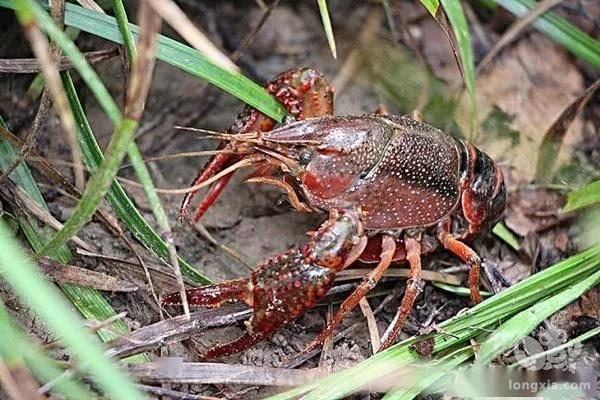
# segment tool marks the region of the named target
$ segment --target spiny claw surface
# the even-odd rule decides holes
[[[314,307],[326,294],[334,282],[336,274],[344,265],[351,253],[356,235],[362,235],[361,228],[353,218],[341,216],[324,223],[308,244],[299,249],[293,249],[284,254],[273,257],[262,264],[246,279],[233,280],[218,284],[205,286],[188,290],[187,293],[190,305],[213,307],[229,300],[235,300],[244,302],[253,308],[253,315],[247,323],[248,332],[235,342],[214,347],[203,355],[204,359],[226,356],[249,347],[293,321],[307,309]],[[162,305],[180,304],[181,298],[177,292],[163,297]]]

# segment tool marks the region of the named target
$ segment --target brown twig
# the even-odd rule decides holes
[[[362,298],[359,302],[360,307],[362,312],[366,319],[369,332],[370,339],[373,355],[377,352],[381,344],[379,332],[376,320],[367,298]]]
[[[50,214],[47,210],[42,207],[21,188],[15,185],[9,180],[2,185],[0,185],[0,195],[15,205],[20,212],[27,212],[34,216],[47,225],[57,230],[62,229],[63,225]],[[90,251],[92,247],[77,236],[73,236],[71,239],[75,244]]]
[[[81,155],[77,141],[76,134],[76,123],[60,78],[59,72],[56,63],[59,54],[56,54],[56,59],[50,52],[50,48],[47,39],[35,22],[32,21],[23,25],[23,29],[35,55],[39,59],[42,72],[45,78],[47,87],[51,93],[64,130],[66,134],[74,164],[75,186],[81,190],[85,184],[84,172]],[[52,16],[57,24],[62,28],[64,13],[64,0],[53,0],[51,3]]]
[[[476,68],[475,73],[478,74],[499,54],[502,49],[515,40],[523,30],[527,27],[541,15],[560,3],[563,0],[543,0],[536,4],[534,8],[524,16],[510,26],[498,41],[494,45],[493,47],[486,55]]]
[[[62,264],[47,258],[42,258],[37,261],[39,269],[49,280],[60,283],[69,283],[92,288],[104,291],[115,292],[129,292],[137,290],[138,286],[132,283],[127,282],[108,275],[87,269],[69,265]]]
[[[231,56],[231,60],[234,62],[237,62],[255,38],[258,33],[267,21],[269,17],[280,2],[280,0],[274,0],[263,13],[260,20],[246,36],[238,48],[234,52]]]
[[[206,329],[228,325],[249,317],[251,311],[246,305],[237,304],[223,306],[219,308],[199,311],[191,313],[189,320],[183,315],[149,325],[139,329],[127,335],[110,342],[107,353],[109,356],[122,358],[183,340],[198,334]]]
[[[214,62],[220,66],[230,71],[239,72],[239,68],[208,39],[205,34],[200,31],[180,8],[176,3],[170,0],[145,0],[169,25],[198,51],[206,55]]]
[[[457,286],[461,284],[462,280],[455,275],[428,270],[424,270],[422,278],[424,280],[444,283]],[[337,274],[336,281],[343,281],[353,279],[359,279],[365,276],[371,269],[347,269]],[[409,278],[409,269],[403,268],[394,268],[387,271],[383,274],[383,277],[390,277]]]
[[[175,359],[164,359],[152,363],[138,364],[130,366],[129,371],[135,378],[142,382],[149,383],[225,384],[261,385],[272,386],[293,386],[309,382],[321,377],[320,370],[294,370],[282,368],[247,366],[249,365],[236,365],[217,363],[184,363],[181,358]]]
[[[15,59],[0,59],[0,73],[7,73],[26,74],[39,73],[41,69],[39,60],[34,58],[17,58]],[[83,54],[87,61],[92,65],[96,64],[114,57],[119,54],[119,47],[113,47],[108,49],[87,52]],[[65,56],[61,56],[58,60],[57,67],[59,71],[64,71],[72,69],[73,65],[70,59]]]
[[[177,286],[176,279],[172,271],[172,268],[168,268],[166,264],[165,265],[149,264],[144,262],[149,272],[164,275],[164,278],[161,278],[161,284],[168,289],[176,290]],[[101,260],[105,260],[111,263],[118,263],[126,266],[140,266],[138,257],[136,256],[137,261],[114,257],[86,251],[82,249],[78,248],[76,253],[87,257],[97,258]],[[188,283],[193,285],[195,283],[191,279]],[[136,251],[137,254],[140,255],[138,251]]]
[[[324,341],[322,347],[322,351],[320,356],[318,369],[323,377],[327,375],[332,371],[332,366],[331,352],[332,354],[334,344],[332,336],[328,336]],[[330,302],[327,309],[327,315],[326,322],[328,326],[333,318],[333,308]]]

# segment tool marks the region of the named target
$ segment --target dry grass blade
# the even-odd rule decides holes
[[[232,62],[237,62],[241,57],[245,51],[253,41],[260,30],[264,25],[273,11],[278,5],[280,2],[280,0],[274,0],[263,13],[260,20],[246,36],[240,45],[231,56]]]
[[[176,3],[170,0],[144,0],[180,35],[197,50],[205,55],[216,64],[232,72],[239,72],[239,68],[224,54],[200,31],[179,7]]]
[[[0,183],[14,171],[24,159],[26,159],[35,146],[41,133],[40,128],[47,118],[50,109],[52,105],[52,92],[49,86],[45,85],[38,109],[24,143],[21,147],[19,154],[3,172],[0,176]],[[52,2],[52,15],[57,24],[61,25],[64,18],[64,2]],[[56,60],[56,66],[60,61],[60,50],[55,43],[50,43],[49,54],[50,59]],[[76,182],[83,186],[83,176],[76,175]],[[77,173],[81,164],[76,164],[74,168]],[[73,159],[76,162],[77,153]],[[78,177],[82,181],[77,181]]]
[[[457,286],[462,284],[462,280],[455,275],[428,270],[423,270],[422,275],[422,279],[428,281],[439,282]],[[361,279],[371,271],[370,269],[360,268],[349,269],[339,272],[336,277],[336,281],[343,281],[357,279]],[[395,268],[387,271],[383,274],[383,277],[389,277],[408,278],[410,270],[405,268]]]
[[[7,168],[3,170],[2,174],[0,174],[0,183],[2,183],[19,165],[32,151],[36,144],[41,132],[40,128],[47,117],[52,104],[52,96],[47,87],[43,91],[39,106],[31,126],[17,156]]]
[[[26,74],[37,73],[41,71],[39,59],[29,58],[15,59],[0,59],[0,73],[11,73]],[[107,49],[87,52],[83,54],[87,61],[92,65],[96,64],[114,57],[119,54],[119,48],[117,47]],[[58,66],[58,71],[63,71],[72,69],[73,65],[69,58],[65,56],[59,57]]]
[[[97,258],[100,261],[104,260],[109,263],[118,264],[123,273],[138,276],[143,279],[144,277],[148,282],[148,275],[152,276],[152,281],[159,283],[160,287],[167,291],[174,291],[178,289],[178,286],[174,275],[171,268],[169,268],[163,265],[151,264],[144,261],[138,251],[134,252],[135,256],[135,259],[125,259],[117,257],[108,256],[88,251],[78,248],[77,250],[77,254],[87,257]],[[139,267],[143,267],[141,272],[139,268],[130,268],[133,267]],[[190,280],[189,284],[194,284],[194,282]]]
[[[139,15],[143,18],[140,25],[140,34],[138,42],[139,52],[138,56],[133,66],[132,71],[131,82],[126,94],[124,113],[125,117],[135,121],[140,121],[145,106],[145,102],[149,91],[155,64],[155,59],[156,35],[160,27],[160,17],[151,12],[146,12],[144,7],[142,7]]]
[[[83,7],[90,10],[103,14],[105,14],[105,12],[95,1],[91,0],[77,0],[78,3]]]
[[[460,58],[459,51],[458,47],[453,36],[452,31],[442,7],[437,7],[435,14],[432,15],[448,39],[450,45],[463,81],[465,81],[465,75],[462,62]]]
[[[535,180],[539,183],[546,183],[551,180],[559,151],[563,140],[572,122],[598,89],[600,88],[600,78],[591,85],[577,98],[565,108],[556,120],[552,124],[545,133],[539,150],[535,174]]]
[[[169,259],[175,273],[182,301],[185,316],[189,319],[189,306],[182,274],[168,217],[159,199],[149,172],[143,160],[143,156],[134,141],[128,151],[128,155],[133,165],[136,175],[142,184],[153,213],[161,230],[161,237],[166,245]],[[129,56],[133,61],[143,57],[147,60],[142,64],[149,65],[154,63],[154,58],[156,38],[161,26],[161,19],[147,2],[141,3],[138,13],[138,20],[142,21],[140,25],[140,32],[138,44],[138,48],[136,49],[123,5],[120,0],[115,0],[114,6]],[[160,310],[160,303],[155,291],[148,269],[140,259],[154,298]],[[134,67],[140,64],[135,62]]]
[[[327,2],[327,0],[317,0],[319,10],[321,17],[322,23],[326,36],[330,50],[334,59],[337,59],[337,49],[330,17]]]
[[[381,345],[380,336],[375,317],[372,309],[367,299],[368,298],[362,298],[359,303],[361,310],[367,321],[372,350],[373,354],[377,353],[378,350]]]
[[[20,363],[16,365],[7,365],[1,357],[0,360],[0,387],[4,388],[6,392],[11,400],[42,400],[46,398],[38,393],[38,386],[36,382],[24,365]]]
[[[82,190],[85,184],[84,170],[80,151],[77,142],[75,120],[62,84],[55,60],[53,59],[47,39],[40,29],[31,15],[27,16],[26,14],[17,12],[17,15],[23,27],[24,32],[29,42],[36,57],[40,62],[40,67],[45,78],[46,84],[51,94],[60,117],[61,123],[67,135],[67,142],[71,150],[71,154],[74,164],[75,186]],[[52,2],[52,13],[54,18],[62,22],[64,11],[64,2]]]
[[[110,347],[107,353],[109,356],[122,358],[183,340],[191,337],[197,335],[204,330],[211,328],[229,325],[243,319],[246,319],[251,314],[251,310],[246,306],[240,304],[223,306],[215,309],[211,309],[194,312],[190,314],[190,319],[186,319],[183,315],[149,325],[139,329],[126,336],[117,339],[110,343]]]
[[[293,386],[309,382],[321,377],[319,370],[297,370],[281,368],[248,366],[249,365],[236,365],[217,363],[184,363],[181,358],[165,358],[157,362],[135,365],[129,368],[129,372],[141,382],[150,383],[227,384],[282,386]]]
[[[499,54],[501,50],[516,39],[522,31],[526,28],[535,20],[540,16],[561,2],[563,0],[542,0],[528,13],[510,26],[489,52],[486,55],[476,68],[475,73],[478,74]]]
[[[127,282],[105,274],[74,266],[61,264],[47,258],[42,258],[37,261],[40,271],[51,281],[59,283],[71,283],[81,286],[90,287],[99,290],[113,292],[129,292],[137,290],[138,286],[132,283]]]
[[[0,195],[9,202],[17,206],[18,212],[25,212],[31,214],[47,225],[57,230],[62,229],[63,225],[46,210],[42,207],[20,187],[15,185],[12,182],[8,181],[0,186]],[[73,243],[84,249],[91,250],[91,246],[75,235],[71,239]]]

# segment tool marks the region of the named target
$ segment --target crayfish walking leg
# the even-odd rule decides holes
[[[457,256],[470,267],[468,280],[470,291],[470,296],[473,303],[477,304],[481,302],[481,297],[479,287],[479,278],[481,266],[481,260],[475,251],[465,244],[457,240],[449,232],[442,232],[440,235],[440,240],[444,247]]]
[[[382,239],[382,250],[379,264],[368,274],[365,277],[358,287],[354,291],[341,305],[334,317],[324,330],[302,351],[308,352],[314,349],[323,342],[326,338],[332,334],[334,330],[342,321],[347,314],[353,310],[372,288],[374,288],[390,265],[396,249],[395,239],[390,236],[385,235]]]
[[[391,326],[378,351],[382,351],[394,344],[396,339],[413,307],[416,298],[421,290],[421,281],[422,277],[421,266],[421,246],[418,240],[407,235],[404,240],[407,255],[406,257],[410,266],[410,275],[401,304],[393,321]]]

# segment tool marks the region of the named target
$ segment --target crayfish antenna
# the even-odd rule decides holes
[[[207,165],[196,177],[192,183],[192,187],[196,186],[204,182],[210,178],[223,168],[234,156],[231,154],[219,154],[211,158],[211,159]],[[180,208],[180,216],[179,218],[182,222],[186,217],[189,205],[195,196],[199,189],[199,188],[186,194],[183,199]]]
[[[206,212],[217,199],[228,183],[233,176],[233,172],[220,178],[215,184],[211,186],[208,192],[202,200],[197,207],[194,215],[192,220],[195,224],[203,217]]]

